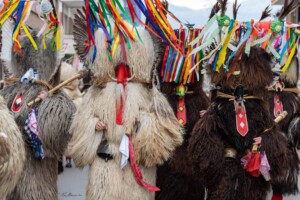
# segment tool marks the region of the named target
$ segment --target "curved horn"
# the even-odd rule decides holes
[[[129,78],[127,78],[127,82],[128,82],[134,79],[135,78],[135,74],[134,74]]]
[[[117,79],[111,76],[110,72],[108,72],[109,77],[114,81],[117,82]]]

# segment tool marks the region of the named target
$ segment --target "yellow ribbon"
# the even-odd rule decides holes
[[[218,62],[217,60],[217,65],[216,70],[218,73],[221,67],[224,63],[226,56],[227,49],[230,42],[232,36],[235,32],[237,28],[237,21],[235,21],[232,29],[227,36],[224,42],[224,44],[220,52]]]
[[[293,58],[295,54],[297,47],[298,41],[298,39],[296,43],[292,49],[290,54],[282,70],[282,73],[285,73],[287,69],[288,69]]]
[[[121,22],[123,20],[121,20],[122,18],[119,13],[114,3],[115,2],[110,2],[112,8],[118,19],[120,19]],[[129,28],[125,22],[121,23],[125,26],[132,38],[136,38],[136,34]]]
[[[61,29],[59,25],[57,28],[56,35],[56,39],[55,37],[56,41],[56,45],[57,51],[60,51],[61,49]]]
[[[21,25],[30,41],[31,42],[33,47],[34,47],[35,50],[38,50],[37,44],[36,43],[32,37],[29,31],[24,23],[25,22],[21,22]]]
[[[114,55],[117,49],[120,39],[120,38],[119,34],[117,34],[116,39],[113,46],[112,53],[112,57],[114,57]]]
[[[12,4],[10,4],[12,5],[8,7],[7,11],[3,13],[0,17],[1,17],[0,24],[1,27],[5,21],[9,18],[14,11],[18,5],[19,4],[19,0],[13,0]],[[2,17],[3,16],[5,17]]]

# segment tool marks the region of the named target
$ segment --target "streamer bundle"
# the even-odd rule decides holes
[[[188,57],[184,55],[186,54],[189,55],[192,50],[196,45],[190,45],[188,44],[201,34],[201,29],[196,29],[190,28],[192,29],[181,29],[175,30],[176,35],[179,39],[178,46],[179,44],[180,48],[185,50],[185,54],[183,54],[170,46],[167,47],[165,51],[161,72],[162,82],[173,82],[177,84],[179,83],[188,84],[198,82],[200,81],[200,75],[202,67],[202,62],[198,62],[203,58],[203,52],[202,50]],[[189,74],[190,69],[196,64],[196,70]],[[203,42],[200,39],[198,43]]]
[[[39,30],[38,36],[42,36],[43,40],[42,39],[44,49],[46,48],[46,44],[45,40],[46,36],[51,34],[52,36],[51,47],[53,51],[56,44],[56,49],[60,50],[61,46],[60,41],[60,32],[59,23],[57,17],[56,11],[52,0],[33,1],[21,0],[4,0],[0,12],[0,27],[10,18],[14,18],[15,24],[13,30],[14,51],[22,52],[21,49],[22,47],[19,41],[19,36],[22,28],[26,34],[34,48],[37,50],[38,46],[32,36],[26,24],[29,17],[33,10],[37,11],[38,15],[41,20],[45,22],[43,27]]]
[[[128,48],[131,48],[131,43],[137,39],[143,42],[137,30],[135,22],[137,21],[148,29],[153,34],[175,49],[180,51],[181,49],[177,42],[178,39],[169,21],[167,20],[166,13],[169,13],[175,20],[179,21],[176,17],[165,8],[166,6],[158,0],[148,0],[144,1],[138,0],[128,0],[124,1],[125,6],[123,6],[119,0],[101,0],[97,1],[89,0],[85,0],[85,9],[87,32],[88,37],[86,42],[85,54],[87,54],[91,46],[95,45],[95,32],[99,27],[104,31],[107,41],[107,45],[108,55],[111,60],[118,45],[126,44]],[[134,3],[145,17],[148,23],[146,25],[139,17],[137,12],[134,8]],[[94,55],[93,60],[95,59],[96,49],[94,49]],[[123,8],[127,5],[129,12]]]

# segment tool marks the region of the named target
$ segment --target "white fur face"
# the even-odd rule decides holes
[[[143,42],[142,44],[138,38],[133,42],[131,42],[131,49],[128,49],[125,43],[126,49],[127,63],[124,59],[120,44],[116,51],[112,61],[109,60],[107,53],[106,42],[106,38],[102,30],[97,30],[95,34],[95,41],[97,49],[97,55],[94,63],[91,68],[95,76],[99,78],[107,77],[109,72],[113,77],[115,73],[114,68],[122,63],[126,64],[130,68],[131,74],[140,79],[146,81],[150,81],[151,77],[152,69],[155,58],[154,44],[148,31],[141,27],[137,27],[138,31]]]

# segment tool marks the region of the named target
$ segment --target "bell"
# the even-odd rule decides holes
[[[242,85],[238,85],[235,89],[234,93],[235,99],[238,103],[243,102],[244,98],[244,90]]]
[[[110,152],[109,149],[109,145],[107,141],[108,140],[103,140],[100,144],[97,151],[97,155],[101,158],[105,160],[107,162],[108,160],[112,160],[113,158],[113,157]]]

